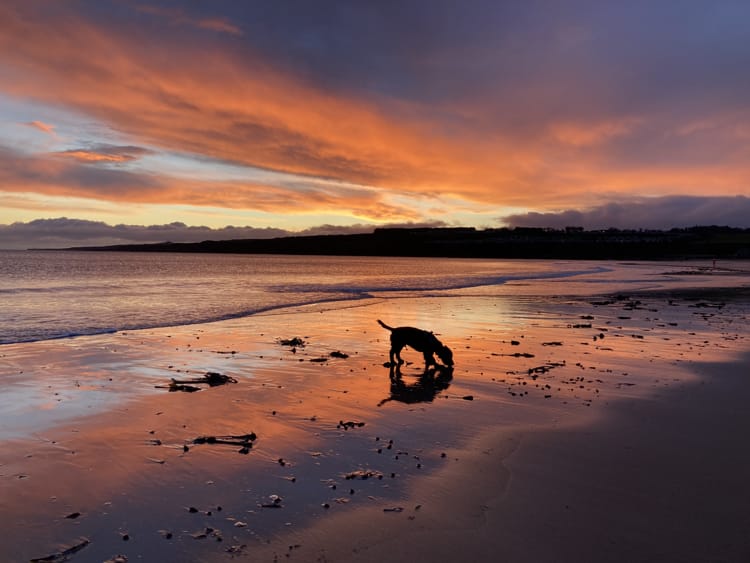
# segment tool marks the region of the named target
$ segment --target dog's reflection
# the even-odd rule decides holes
[[[453,377],[453,367],[435,365],[428,367],[415,381],[407,383],[403,377],[399,365],[392,363],[390,367],[390,396],[379,402],[378,407],[390,401],[396,401],[410,404],[422,402],[432,402],[439,393],[449,387]]]

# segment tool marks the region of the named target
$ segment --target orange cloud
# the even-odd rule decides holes
[[[118,168],[90,166],[92,162],[99,163],[98,156],[81,150],[83,157],[60,158],[58,154],[40,157],[29,157],[17,152],[0,149],[0,185],[3,191],[13,194],[32,192],[52,196],[64,196],[127,203],[190,205],[234,209],[246,209],[283,214],[305,214],[326,213],[337,209],[339,213],[379,222],[387,220],[412,221],[420,219],[420,215],[407,206],[390,203],[380,190],[310,181],[300,181],[294,185],[276,185],[236,181],[213,181],[136,172]]]
[[[605,120],[593,123],[559,122],[551,124],[550,131],[552,137],[562,143],[572,145],[577,147],[597,145],[608,140],[628,134],[640,123],[641,119],[626,118],[622,119]]]
[[[67,157],[86,162],[126,162],[132,160],[132,158],[125,155],[110,155],[81,150],[71,150],[58,153],[61,156]]]
[[[217,17],[213,18],[196,18],[189,16],[183,9],[173,9],[148,5],[141,5],[137,7],[138,11],[160,17],[164,19],[173,25],[185,25],[207,30],[234,35],[242,35],[241,29],[224,18]]]
[[[388,203],[401,196],[427,198],[439,194],[482,205],[552,208],[595,203],[603,194],[626,194],[635,190],[665,194],[736,193],[747,188],[750,167],[740,160],[721,160],[698,167],[626,158],[613,151],[639,151],[635,138],[647,116],[609,117],[576,121],[540,117],[540,123],[507,131],[492,122],[493,104],[503,103],[486,96],[448,108],[382,99],[362,99],[316,87],[245,52],[234,52],[231,46],[175,44],[175,40],[128,35],[127,31],[101,28],[75,17],[53,21],[24,14],[21,8],[0,6],[0,64],[11,70],[0,77],[0,88],[9,95],[70,108],[107,124],[143,145],[297,175],[302,179],[319,178],[378,188],[343,190],[308,186],[304,189],[246,183],[185,181],[153,174],[99,184],[44,158],[34,162],[34,170],[52,172],[16,185],[16,191],[28,186],[45,193],[65,193],[121,201],[154,201],[271,210],[278,212],[346,211],[356,216],[392,220],[420,220],[419,211]],[[177,23],[232,32],[232,24],[221,20],[195,20],[178,11],[142,6],[141,10]],[[125,156],[72,150],[64,155],[82,162],[124,162]]]
[[[503,175],[503,161],[512,162],[514,150],[510,142],[475,148],[468,139],[443,135],[430,120],[418,117],[419,109],[405,106],[389,108],[408,118],[395,118],[373,104],[324,92],[265,66],[260,60],[240,60],[231,53],[208,52],[184,46],[167,51],[157,45],[133,42],[111,30],[100,30],[81,21],[56,22],[54,27],[41,20],[27,19],[5,8],[7,22],[0,37],[4,62],[16,68],[15,80],[3,84],[4,90],[16,96],[65,105],[102,120],[148,144],[274,170],[410,191],[450,191],[467,185],[476,190],[492,176]],[[22,71],[32,65],[35,72]]]
[[[205,19],[197,20],[196,24],[199,28],[236,35],[242,35],[242,30],[238,27],[234,25],[222,18],[207,18]]]
[[[133,161],[147,154],[149,154],[153,151],[139,147],[129,146],[118,146],[103,145],[90,149],[73,149],[55,153],[53,156],[71,159],[86,163],[124,163]]]
[[[55,135],[55,127],[40,121],[35,120],[30,122],[24,123],[24,125],[31,127],[43,132],[51,135]]]

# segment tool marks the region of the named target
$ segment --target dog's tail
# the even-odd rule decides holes
[[[382,321],[378,319],[377,322],[384,328],[392,332],[394,329],[391,327],[387,325]]]

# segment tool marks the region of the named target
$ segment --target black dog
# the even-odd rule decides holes
[[[396,358],[399,366],[404,363],[400,353],[405,346],[409,346],[415,350],[423,353],[425,363],[425,367],[432,365],[437,365],[434,359],[433,355],[437,355],[446,366],[453,366],[453,356],[451,350],[436,338],[433,333],[412,327],[398,327],[394,328],[387,325],[380,320],[376,320],[380,325],[391,332],[390,340],[391,344],[390,355],[390,360],[392,367],[395,363]]]

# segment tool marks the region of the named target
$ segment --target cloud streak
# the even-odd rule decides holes
[[[162,18],[171,25],[187,26],[205,30],[233,35],[243,35],[242,30],[225,18],[221,17],[194,17],[187,14],[185,10],[177,8],[168,8],[151,5],[140,5],[136,8],[139,12]]]
[[[32,192],[46,195],[96,199],[114,202],[165,205],[172,204],[233,209],[249,209],[271,213],[290,214],[325,213],[332,209],[344,208],[352,216],[378,221],[393,220],[411,221],[419,219],[419,214],[404,205],[389,202],[382,192],[375,189],[301,179],[286,185],[262,184],[238,180],[224,180],[220,181],[161,175],[109,165],[122,163],[148,151],[134,147],[111,147],[104,151],[75,151],[45,156],[29,156],[0,146],[0,186],[8,193]]]
[[[97,145],[90,148],[71,149],[54,153],[54,156],[73,159],[79,162],[90,163],[121,164],[134,161],[154,152],[143,147],[127,146]]]
[[[54,126],[45,123],[37,120],[32,121],[22,124],[27,126],[38,130],[44,133],[54,136],[56,135]]]

